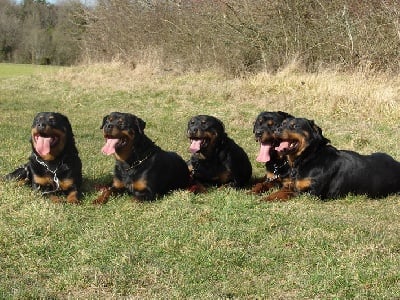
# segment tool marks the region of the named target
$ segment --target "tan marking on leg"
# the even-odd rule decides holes
[[[114,177],[112,186],[103,190],[98,198],[97,198],[91,203],[98,205],[106,203],[111,195],[119,192],[125,188],[125,184],[121,181],[118,179]]]
[[[147,187],[147,181],[143,179],[139,179],[139,180],[133,182],[132,185],[133,189],[139,191],[145,190]]]
[[[60,188],[63,190],[67,190],[74,184],[74,180],[72,179],[65,179],[61,181],[59,181]]]
[[[73,204],[79,204],[78,193],[77,191],[71,191],[67,196],[67,202]]]
[[[266,197],[263,201],[267,201],[271,202],[276,201],[286,201],[296,196],[297,196],[298,193],[290,189],[284,188],[282,188],[282,189],[275,192]]]
[[[312,181],[311,178],[303,178],[305,179],[296,180],[295,185],[296,189],[299,191],[304,192],[309,190],[311,186]]]
[[[51,201],[51,202],[56,203],[62,203],[62,199],[59,197],[55,195],[50,195],[49,197]]]
[[[95,199],[92,203],[98,205],[103,204],[107,202],[113,191],[111,186],[110,188],[104,189],[99,197]]]

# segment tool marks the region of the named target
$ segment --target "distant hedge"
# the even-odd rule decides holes
[[[296,59],[306,71],[315,71],[321,68],[334,68],[344,70],[369,69],[399,72],[400,34],[400,1],[394,0],[351,1],[347,0],[255,0],[251,1],[233,0],[149,1],[114,0],[99,0],[97,4],[87,15],[89,25],[84,37],[87,57],[92,60],[108,60],[118,58],[134,64],[146,60],[155,60],[166,68],[176,66],[185,69],[192,69],[208,67],[218,67],[234,74],[264,70],[275,71]]]

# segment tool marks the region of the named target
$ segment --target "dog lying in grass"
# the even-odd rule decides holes
[[[259,143],[260,147],[258,155],[256,160],[265,164],[266,173],[264,177],[261,181],[254,184],[251,191],[255,194],[260,194],[274,187],[280,187],[282,184],[282,180],[289,175],[289,167],[288,162],[285,156],[280,156],[278,152],[275,148],[279,145],[279,141],[275,136],[275,131],[282,123],[286,118],[293,118],[293,116],[285,112],[279,111],[270,112],[265,110],[258,115],[254,122],[253,133],[257,142]]]
[[[223,122],[215,117],[207,115],[198,115],[191,118],[188,123],[187,130],[187,136],[190,141],[190,145],[189,149],[192,154],[188,162],[188,166],[192,176],[193,182],[199,186],[200,191],[204,190],[203,184],[228,185],[237,188],[244,187],[250,180],[252,173],[252,167],[248,157],[244,150],[232,139],[227,136]]]
[[[153,200],[160,196],[177,189],[183,189],[188,187],[190,176],[189,171],[185,162],[177,153],[164,151],[151,140],[144,132],[146,123],[140,118],[129,113],[113,112],[104,117],[101,127],[106,142],[101,151],[107,155],[114,155],[115,159],[114,177],[111,187],[105,189],[99,197],[94,201],[94,204],[104,204],[112,194],[120,193],[126,191],[133,196],[134,200]]]
[[[67,117],[59,113],[53,112],[41,112],[34,117],[31,129],[31,137],[30,139],[32,151],[29,157],[28,162],[7,175],[5,179],[17,180],[30,185],[34,189],[42,192],[43,195],[49,195],[52,202],[59,202],[63,200],[58,195],[66,194],[66,202],[73,203],[78,203],[81,196],[82,172],[82,164],[75,143],[74,136],[71,125]]]
[[[287,158],[290,168],[290,176],[284,179],[282,189],[269,195],[266,199],[270,201],[281,200],[286,200],[297,195],[302,192],[306,192],[324,199],[328,199],[342,197],[348,194],[361,195],[366,195],[373,198],[377,198],[400,192],[400,163],[385,153],[374,153],[370,155],[362,155],[352,151],[340,150],[329,144],[329,140],[323,136],[321,128],[312,121],[304,118],[290,118],[283,121],[281,127],[276,130],[276,137],[280,142],[276,150]]]

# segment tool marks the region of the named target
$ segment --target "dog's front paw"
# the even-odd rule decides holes
[[[263,183],[258,183],[252,186],[250,193],[253,194],[260,194],[266,192],[275,186],[273,182],[261,182]]]
[[[106,188],[108,189],[103,189],[103,190],[100,196],[93,201],[92,204],[96,205],[100,205],[105,204],[108,200],[112,193],[112,188]]]
[[[276,201],[286,201],[296,196],[297,194],[297,193],[291,190],[287,189],[281,189],[269,195],[265,198],[262,200],[265,201],[271,202]]]

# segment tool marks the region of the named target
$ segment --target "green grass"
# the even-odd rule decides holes
[[[210,189],[208,193],[196,195],[180,190],[152,203],[133,203],[127,195],[113,198],[101,208],[90,205],[98,193],[95,186],[109,183],[114,161],[100,152],[103,142],[99,128],[104,115],[115,110],[132,112],[145,119],[147,134],[163,148],[176,151],[185,158],[189,156],[185,130],[187,120],[195,113],[209,113],[220,117],[225,123],[229,135],[244,147],[252,161],[255,176],[263,175],[264,167],[254,161],[258,150],[252,134],[252,121],[261,110],[277,109],[312,118],[323,128],[326,135],[340,148],[350,148],[361,152],[384,151],[400,159],[400,142],[393,128],[397,126],[399,98],[389,91],[397,89],[397,81],[375,80],[373,85],[367,78],[355,80],[360,86],[333,87],[340,82],[353,85],[353,75],[331,74],[328,81],[324,75],[288,74],[238,80],[207,74],[190,74],[169,76],[130,73],[121,68],[105,67],[106,75],[94,66],[60,70],[56,75],[41,73],[0,78],[0,173],[5,174],[27,159],[30,149],[28,138],[33,116],[40,111],[60,111],[68,116],[72,124],[83,164],[84,182],[84,196],[82,205],[55,204],[30,189],[11,182],[0,182],[0,298],[93,299],[128,298],[151,299],[256,299],[400,299],[400,198],[394,195],[377,201],[355,195],[325,203],[314,197],[303,195],[285,203],[264,203],[258,196],[248,195],[245,190]],[[385,113],[367,115],[369,111],[385,107]],[[388,93],[380,93],[382,101],[374,103],[376,90]],[[305,80],[310,86],[305,88],[298,83]],[[347,113],[357,106],[354,114]],[[392,103],[387,109],[384,103]]]
[[[34,75],[34,74],[51,72],[58,69],[58,67],[50,66],[35,65],[25,64],[16,64],[0,63],[0,78],[9,78],[17,76],[28,75]]]

